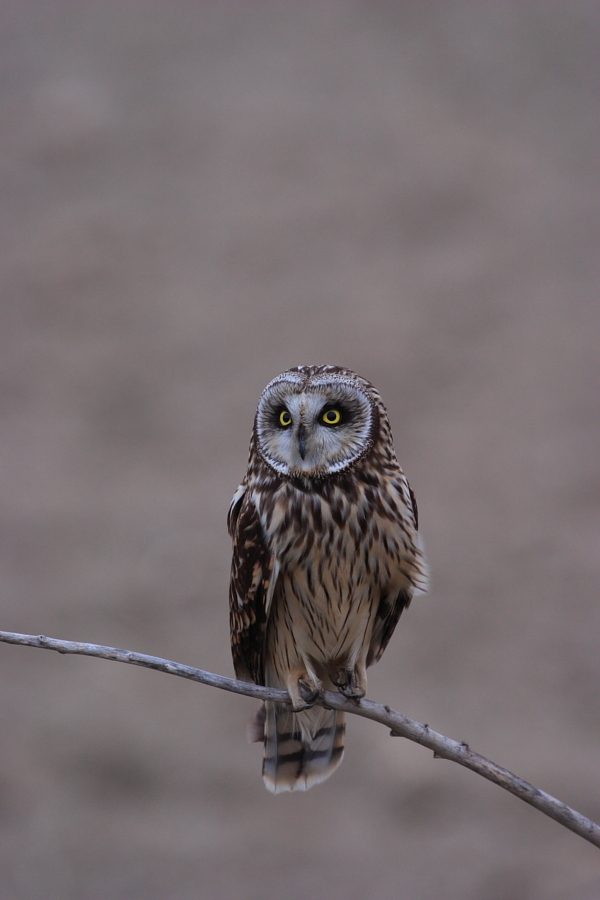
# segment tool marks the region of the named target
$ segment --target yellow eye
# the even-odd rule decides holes
[[[285,427],[289,426],[292,422],[292,418],[290,414],[287,410],[283,410],[279,416],[279,422],[281,426]]]
[[[336,425],[340,423],[342,417],[340,411],[336,409],[330,409],[323,413],[322,420],[325,424],[330,425]]]

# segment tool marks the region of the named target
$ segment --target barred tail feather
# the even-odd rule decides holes
[[[267,789],[273,793],[298,790],[304,791],[328,778],[342,761],[344,750],[345,717],[343,712],[314,707],[296,714],[282,704],[267,702],[265,706],[263,778]]]

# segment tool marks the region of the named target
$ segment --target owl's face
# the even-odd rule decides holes
[[[369,383],[350,371],[331,366],[305,366],[285,372],[267,385],[259,401],[255,423],[255,435],[258,452],[266,463],[281,474],[291,477],[309,477],[320,478],[343,471],[351,466],[369,451],[375,438],[379,420],[375,391]]]

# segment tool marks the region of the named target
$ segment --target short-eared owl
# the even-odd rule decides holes
[[[232,653],[238,679],[288,690],[294,709],[268,701],[256,717],[253,739],[264,740],[263,778],[269,791],[305,790],[327,778],[342,761],[345,723],[343,713],[311,705],[320,689],[334,687],[350,698],[363,698],[367,685],[366,668],[379,660],[415,590],[426,590],[426,568],[418,537],[416,500],[396,459],[386,410],[376,388],[352,371],[336,366],[301,366],[284,372],[268,384],[259,400],[250,447],[248,470],[231,503],[227,524],[234,543],[230,597]]]

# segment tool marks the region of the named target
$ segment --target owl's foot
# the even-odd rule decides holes
[[[298,685],[300,694],[304,703],[304,708],[311,708],[314,704],[320,693],[320,688],[314,688],[299,680]]]
[[[364,667],[356,666],[353,670],[341,670],[331,679],[340,692],[349,699],[358,700],[366,695],[367,683],[366,672]]]
[[[322,689],[322,684],[318,680],[314,680],[307,675],[305,675],[289,681],[287,685],[291,700],[294,712],[298,712],[313,707]]]

